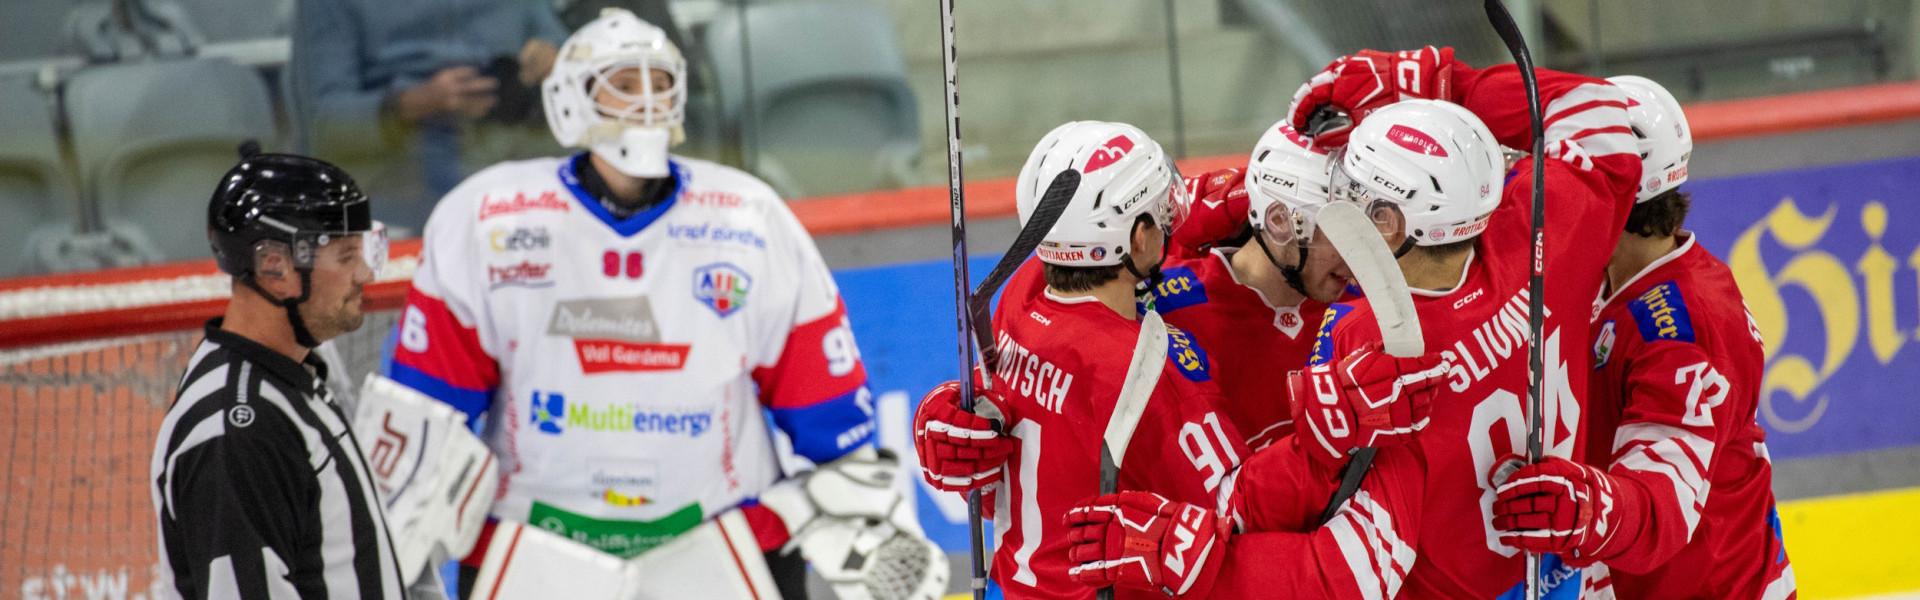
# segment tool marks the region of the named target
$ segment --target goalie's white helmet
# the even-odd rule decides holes
[[[1055,176],[1068,169],[1078,170],[1082,177],[1066,209],[1035,250],[1043,262],[1062,266],[1091,267],[1121,264],[1130,246],[1132,229],[1138,215],[1149,215],[1164,232],[1171,232],[1183,218],[1189,203],[1180,173],[1161,147],[1138,128],[1127,124],[1095,121],[1076,121],[1062,125],[1049,132],[1034,149],[1017,179],[1016,208],[1022,227],[1028,221]]]
[[[577,30],[560,49],[552,70],[542,85],[547,121],[557,141],[566,147],[587,147],[624,173],[638,177],[666,177],[668,150],[684,138],[683,125],[686,100],[686,60],[662,29],[641,20],[625,9],[608,8],[595,20]],[[611,75],[626,69],[639,69],[641,93],[626,93],[608,84]],[[630,105],[619,111],[599,104],[595,98],[602,89]],[[653,89],[651,71],[662,70],[672,78],[668,89]]]
[[[1403,217],[1405,233],[1419,246],[1439,245],[1474,238],[1485,228],[1489,216],[1501,201],[1504,162],[1499,145],[1481,120],[1460,106],[1442,101],[1407,100],[1379,109],[1353,130],[1333,172],[1330,185],[1332,200],[1358,201],[1364,207],[1380,201],[1395,205]]]
[[[1644,77],[1627,75],[1608,78],[1609,82],[1624,90],[1628,98],[1628,116],[1638,143],[1638,150],[1643,163],[1643,180],[1636,190],[1636,202],[1645,202],[1686,182],[1688,175],[1688,164],[1693,146],[1691,131],[1682,107],[1671,93],[1658,83]]]
[[[1276,242],[1311,241],[1314,224],[1312,217],[1328,200],[1332,157],[1326,150],[1314,147],[1308,139],[1283,120],[1266,131],[1257,143],[1247,168],[1245,180],[1249,201],[1249,223]]]

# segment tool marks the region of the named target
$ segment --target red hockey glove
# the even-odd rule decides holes
[[[997,432],[995,422],[1003,420],[1005,401],[998,392],[975,387],[977,415],[961,409],[959,381],[948,381],[936,387],[923,398],[916,411],[914,428],[915,446],[923,476],[931,486],[946,491],[963,492],[1001,480],[1006,459],[1018,445],[1016,441]]]
[[[1517,457],[1508,459],[1502,472],[1518,467],[1510,476],[1494,478],[1499,484],[1493,506],[1493,525],[1502,544],[1530,551],[1555,553],[1572,564],[1585,564],[1608,558],[1629,546],[1639,527],[1644,514],[1644,495],[1635,483],[1611,476],[1596,468],[1549,456],[1540,464],[1523,465]]]
[[[1067,573],[1076,581],[1094,587],[1113,586],[1147,590],[1173,596],[1185,595],[1189,590],[1207,591],[1223,559],[1230,521],[1218,518],[1208,507],[1170,501],[1152,492],[1131,491],[1089,499],[1067,513],[1066,522],[1070,528],[1068,560],[1078,564]]]
[[[1352,353],[1337,363],[1316,365],[1303,372],[1291,372],[1288,379],[1295,423],[1307,426],[1311,435],[1299,437],[1308,454],[1331,467],[1341,465],[1352,450],[1362,447],[1384,447],[1402,444],[1427,425],[1432,401],[1449,368],[1438,352],[1408,359],[1389,356],[1377,341]]]
[[[1452,81],[1455,66],[1466,67],[1454,59],[1453,49],[1428,46],[1420,49],[1392,53],[1368,50],[1337,59],[1299,88],[1289,108],[1290,123],[1301,132],[1311,132],[1310,119],[1317,110],[1327,106],[1346,112],[1351,121],[1350,125],[1335,130],[1321,132],[1313,139],[1316,146],[1330,148],[1344,145],[1352,126],[1364,120],[1374,110],[1405,99],[1433,99],[1453,101]]]
[[[1178,258],[1193,258],[1203,256],[1222,241],[1235,236],[1246,225],[1249,213],[1249,202],[1244,182],[1245,175],[1241,168],[1227,168],[1206,173],[1186,179],[1187,192],[1193,203],[1183,224],[1172,233],[1173,246],[1168,253]]]

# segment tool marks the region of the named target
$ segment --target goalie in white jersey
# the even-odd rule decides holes
[[[791,510],[767,494],[783,476],[763,411],[791,438],[795,452],[819,465],[888,464],[873,448],[872,404],[865,373],[835,282],[807,233],[770,186],[743,171],[667,153],[682,138],[686,64],[664,33],[623,10],[611,9],[571,37],[543,86],[549,124],[561,143],[590,150],[572,157],[504,163],[479,172],[444,197],[427,224],[421,261],[400,327],[391,376],[465,412],[499,458],[502,482],[491,515],[498,520],[531,524],[616,556],[633,557],[740,506],[787,597],[802,589],[803,567],[796,558],[776,558],[777,549],[816,512],[806,505]],[[881,469],[867,502],[918,534]],[[477,567],[486,551],[477,548],[466,562]]]

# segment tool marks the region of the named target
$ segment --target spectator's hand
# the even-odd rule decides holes
[[[525,86],[536,87],[550,74],[557,58],[558,50],[552,43],[542,39],[533,39],[528,41],[519,53],[519,82]]]
[[[443,114],[454,114],[476,119],[488,113],[497,101],[498,79],[482,76],[470,65],[441,70],[430,79],[401,92],[396,99],[398,113],[404,119],[412,121]]]

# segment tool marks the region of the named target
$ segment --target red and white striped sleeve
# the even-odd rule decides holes
[[[1728,422],[1734,415],[1716,413],[1732,392],[1730,380],[1703,347],[1690,341],[1663,340],[1646,343],[1631,339],[1633,365],[1623,390],[1627,402],[1625,414],[1612,442],[1613,449],[1609,475],[1642,486],[1647,506],[1617,508],[1645,511],[1639,532],[1618,556],[1600,557],[1612,567],[1630,572],[1644,572],[1668,560],[1686,546],[1699,525],[1710,488],[1710,470],[1719,441],[1747,424]]]

